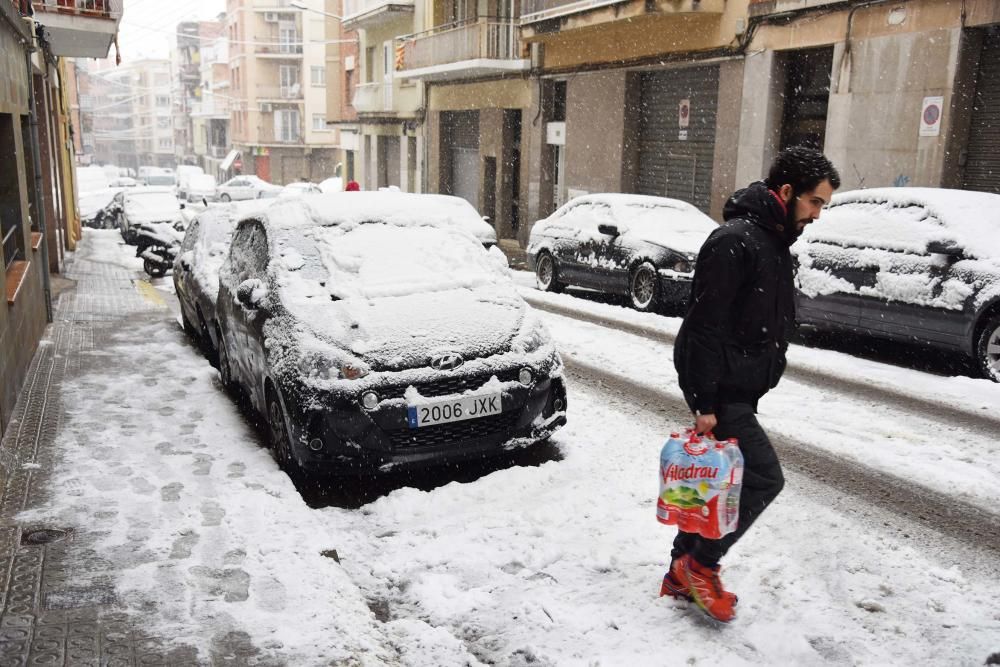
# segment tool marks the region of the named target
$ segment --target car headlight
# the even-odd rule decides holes
[[[694,264],[695,256],[684,256],[676,255],[670,269],[678,273],[691,273],[694,268]]]
[[[369,369],[363,363],[346,361],[338,361],[329,357],[317,354],[304,357],[299,361],[299,369],[304,377],[325,380],[334,380],[341,379],[354,380],[364,377],[369,373]]]

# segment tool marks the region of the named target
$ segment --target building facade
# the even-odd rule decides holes
[[[335,174],[337,131],[325,121],[327,104],[323,4],[322,0],[307,0],[294,5],[284,0],[229,0],[227,4],[227,28],[230,70],[230,134],[233,148],[239,157],[228,166],[239,166],[242,172],[255,174],[267,181],[279,184],[302,180],[320,181]]]

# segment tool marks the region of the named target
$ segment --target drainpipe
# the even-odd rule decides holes
[[[38,124],[33,83],[33,73],[30,53],[37,50],[32,46],[25,54],[28,81],[30,138],[35,185],[36,201],[36,212],[39,231],[44,236],[41,245],[43,272],[43,284],[48,324],[53,322],[53,317],[48,250],[48,242],[44,237],[46,233],[46,222],[44,205],[41,201],[43,197],[43,178],[40,163],[40,153],[38,133]]]

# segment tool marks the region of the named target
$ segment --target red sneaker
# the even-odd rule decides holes
[[[714,619],[723,622],[730,622],[735,616],[735,596],[725,591],[719,576],[720,567],[708,568],[700,564],[689,555],[685,555],[679,562],[680,579],[687,584],[688,592],[695,603],[708,615]]]
[[[681,558],[671,560],[670,568],[664,576],[659,595],[660,597],[669,596],[675,599],[690,601],[694,601],[691,595],[681,572]],[[724,595],[732,599],[732,605],[735,607],[738,602],[738,598],[736,594],[729,592],[724,592]]]

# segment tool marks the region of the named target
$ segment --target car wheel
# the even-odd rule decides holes
[[[284,469],[294,468],[294,458],[292,454],[292,445],[287,426],[286,415],[279,396],[275,389],[268,387],[267,394],[267,419],[271,449],[273,457],[280,467]]]
[[[220,197],[220,201],[226,203],[227,203],[231,201],[231,197],[229,194],[223,193]]]
[[[650,312],[656,305],[659,291],[657,271],[651,262],[642,262],[632,273],[629,284],[629,294],[632,307],[641,312]]]
[[[980,334],[977,346],[977,363],[983,376],[995,382],[1000,382],[1000,315],[995,315],[987,321]]]
[[[536,279],[538,288],[542,291],[557,293],[562,291],[564,287],[558,280],[558,268],[551,254],[547,252],[543,252],[539,256],[536,262]]]
[[[144,258],[143,263],[145,272],[152,277],[162,277],[166,272],[166,268],[159,263],[151,261],[151,260]]]

